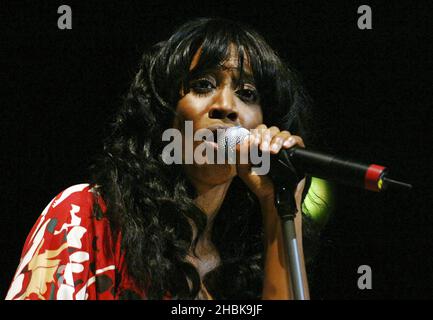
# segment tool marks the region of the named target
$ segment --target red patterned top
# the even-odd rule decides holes
[[[88,184],[80,184],[68,188],[55,197],[43,211],[27,238],[22,253],[20,263],[8,292],[6,299],[16,300],[21,299],[72,299],[83,300],[142,299],[146,298],[145,293],[136,286],[127,272],[123,253],[120,249],[120,235],[112,232],[108,219],[104,215],[106,207],[102,199],[95,194]],[[93,214],[93,205],[99,205],[101,214]]]

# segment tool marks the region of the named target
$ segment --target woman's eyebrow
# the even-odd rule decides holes
[[[217,70],[222,71],[220,70],[227,71],[231,71],[233,79],[237,82],[240,83],[249,83],[255,85],[255,80],[253,74],[249,68],[247,69],[243,68],[242,70],[240,69],[241,68],[228,66],[221,65],[216,67]]]
[[[255,80],[253,75],[249,69],[244,69],[240,73],[240,69],[236,67],[229,67],[222,65],[218,65],[216,66],[204,69],[194,69],[190,72],[189,77],[190,80],[196,79],[200,77],[205,77],[203,76],[210,75],[219,78],[222,72],[226,71],[230,71],[233,79],[237,84],[244,83],[249,83],[255,85]]]
[[[241,81],[243,82],[247,82],[251,84],[254,84],[255,86],[255,80],[253,74],[247,71],[248,72],[243,72]]]
[[[208,68],[204,69],[198,68],[196,69],[194,69],[189,73],[188,78],[192,80],[201,77],[208,75],[213,75],[215,76],[218,70],[215,68]]]

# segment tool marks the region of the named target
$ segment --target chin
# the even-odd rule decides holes
[[[226,183],[233,179],[237,174],[236,167],[235,165],[225,164],[206,164],[200,165],[194,164],[196,165],[189,166],[189,174],[196,179],[203,183],[215,185],[222,184]]]

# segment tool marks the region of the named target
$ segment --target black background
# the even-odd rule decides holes
[[[365,162],[374,162],[389,167],[393,175],[414,184],[413,192],[378,194],[347,187],[337,187],[335,192],[337,199],[336,208],[322,235],[320,253],[310,280],[312,299],[387,299],[412,298],[431,299],[433,295],[433,218],[431,214],[432,158],[432,66],[433,15],[427,1],[394,1],[378,3],[371,1],[315,1],[287,1],[278,4],[269,2],[261,4],[190,1],[173,3],[141,1],[96,2],[58,1],[13,1],[0,3],[1,61],[1,84],[0,117],[2,133],[1,205],[0,296],[4,297],[19,261],[20,253],[26,237],[38,216],[53,197],[68,186],[86,181],[87,169],[93,156],[99,152],[106,122],[112,117],[135,72],[142,50],[149,45],[167,38],[176,27],[190,18],[201,16],[219,16],[247,22],[262,33],[283,58],[302,75],[305,86],[314,100],[318,133],[325,143],[323,149]],[[359,30],[357,26],[357,8],[364,3],[370,5],[373,12],[373,30]],[[58,30],[57,25],[57,9],[62,3],[72,6],[73,20],[72,30]],[[357,286],[359,265],[369,265],[373,272],[373,290],[359,290]]]

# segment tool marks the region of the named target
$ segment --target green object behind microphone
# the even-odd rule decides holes
[[[311,181],[308,190],[303,198],[302,206],[301,207],[303,214],[304,214],[311,218],[314,222],[323,227],[327,222],[334,208],[333,188],[331,183],[325,180],[315,177],[311,177]]]

